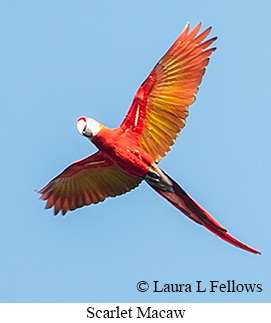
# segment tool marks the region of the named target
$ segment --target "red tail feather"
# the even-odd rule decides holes
[[[261,252],[244,244],[236,239],[230,235],[224,227],[223,227],[202,208],[172,179],[164,173],[172,183],[172,187],[171,191],[159,188],[159,184],[155,184],[154,182],[147,181],[152,188],[158,193],[169,201],[173,205],[177,208],[183,213],[191,219],[198,223],[202,225],[209,230],[222,239],[230,243],[235,246],[250,252],[257,254],[261,254]]]

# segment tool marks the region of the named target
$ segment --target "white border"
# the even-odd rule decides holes
[[[150,306],[152,310],[159,311],[163,314],[171,310],[185,310],[183,318],[175,318],[170,319],[156,318],[149,318],[147,322],[152,320],[159,321],[163,320],[164,322],[177,320],[183,322],[206,322],[210,323],[237,322],[267,322],[270,315],[270,303],[222,303],[155,303],[66,303],[68,304],[44,303],[33,304],[25,303],[2,303],[0,306],[0,322],[26,322],[30,323],[35,322],[73,322],[77,323],[84,322],[103,322],[107,319],[93,318],[88,318],[87,307],[93,307],[101,313],[106,310],[116,310],[117,306],[124,312],[130,308],[134,318],[121,318],[109,319],[108,322],[119,320],[134,321],[139,321],[146,318],[137,318],[138,306],[144,311]]]

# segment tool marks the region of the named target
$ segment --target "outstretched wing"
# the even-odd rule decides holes
[[[85,205],[101,202],[107,197],[112,197],[123,194],[138,186],[142,179],[138,177],[130,175],[121,170],[118,166],[105,157],[100,151],[84,159],[72,164],[59,175],[38,192],[42,195],[40,199],[47,200],[46,208],[50,208],[54,206],[55,215],[61,210],[64,216],[68,210],[74,210]]]
[[[185,126],[185,120],[188,114],[188,108],[195,100],[195,96],[209,61],[209,57],[216,48],[206,49],[215,41],[216,37],[203,42],[210,32],[211,27],[206,30],[197,37],[201,24],[200,22],[190,33],[188,23],[173,45],[157,64],[153,70],[137,92],[130,108],[121,126],[125,130],[129,129],[137,134],[141,148],[149,152],[157,163],[170,150],[176,139],[180,131]]]

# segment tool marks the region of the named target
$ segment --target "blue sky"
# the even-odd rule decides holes
[[[6,1],[1,3],[0,18],[0,49],[1,160],[0,287],[0,302],[270,302],[270,229],[271,222],[270,199],[271,115],[269,94],[270,82],[270,2],[218,1]],[[213,25],[212,36],[218,36],[217,50],[212,56],[195,104],[191,107],[187,124],[172,150],[160,164],[180,185],[238,239],[262,251],[262,256],[256,256],[229,245],[186,218],[145,184],[126,195],[68,213],[65,217],[53,215],[52,210],[44,210],[45,204],[35,192],[71,163],[94,152],[96,148],[76,132],[76,120],[82,115],[93,117],[109,127],[117,127],[123,119],[139,86],[159,59],[178,36],[187,21],[193,26],[201,19],[204,28]],[[193,287],[198,279],[208,286],[210,280],[217,280],[221,283],[231,280],[241,284],[262,284],[262,293],[195,293],[154,293],[151,289],[145,293],[137,292],[136,283],[143,280],[152,286],[154,279],[162,283],[190,283]]]

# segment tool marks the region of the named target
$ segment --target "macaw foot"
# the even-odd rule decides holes
[[[154,168],[150,168],[149,172],[144,176],[144,178],[147,182],[148,184],[164,191],[168,191],[174,193],[172,181],[156,166]]]

